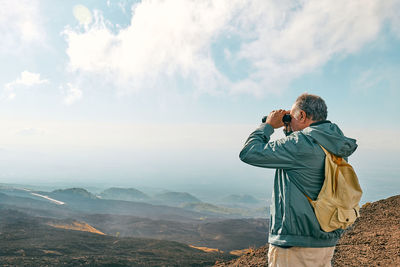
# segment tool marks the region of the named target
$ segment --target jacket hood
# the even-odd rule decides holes
[[[330,152],[337,156],[342,157],[347,157],[351,155],[355,151],[357,147],[356,140],[351,138],[346,137],[337,125],[328,121],[323,121],[312,124],[308,127],[302,130],[302,133],[310,137]]]

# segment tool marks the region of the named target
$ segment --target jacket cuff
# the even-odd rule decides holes
[[[269,124],[265,123],[262,123],[259,127],[258,129],[262,130],[264,134],[266,137],[270,137],[274,132],[274,128]]]

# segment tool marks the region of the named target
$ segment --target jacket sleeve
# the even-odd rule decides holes
[[[297,145],[297,138],[292,135],[275,141],[269,142],[271,136],[274,131],[273,126],[263,123],[253,132],[252,132],[246,141],[238,157],[244,162],[248,164],[260,167],[268,168],[291,169],[301,168],[302,166],[299,153],[299,148]]]

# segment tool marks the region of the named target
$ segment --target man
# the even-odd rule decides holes
[[[320,145],[332,153],[346,159],[357,149],[356,140],[345,137],[337,125],[326,120],[327,116],[327,108],[323,99],[318,96],[305,93],[297,98],[290,111],[280,110],[272,111],[268,116],[266,122],[261,124],[248,138],[239,156],[243,162],[260,167],[276,169],[270,212],[269,245],[268,258],[269,266],[330,266],[336,243],[344,230],[339,229],[332,232],[325,232],[321,229],[311,206],[305,195],[309,196],[312,200],[316,200],[324,181],[324,168],[325,154]],[[269,141],[274,129],[284,126],[282,119],[285,114],[290,114],[292,120],[288,126],[293,132],[281,139],[274,141]]]

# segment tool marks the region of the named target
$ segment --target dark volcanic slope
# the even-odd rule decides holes
[[[209,266],[214,264],[217,259],[232,258],[232,256],[216,253],[207,253],[176,242],[137,238],[119,238],[71,230],[57,229],[42,223],[43,218],[34,217],[12,210],[0,209],[0,266],[7,266]]]
[[[370,204],[366,204],[362,210],[362,217],[357,221],[355,226],[344,234],[337,245],[336,252],[334,256],[335,266],[400,266],[400,195],[381,200]]]
[[[174,221],[162,220],[154,220],[129,216],[124,216],[104,215],[99,214],[95,215],[89,215],[81,218],[101,231],[110,235],[114,235],[118,232],[120,236],[142,237],[174,241],[196,246],[215,248],[228,252],[229,251],[247,248],[250,246],[260,246],[266,243],[267,239],[266,233],[268,232],[268,221],[265,219],[232,219],[213,222],[197,223],[186,223]]]
[[[361,211],[361,217],[355,223],[352,228],[348,229],[344,234],[337,245],[333,261],[333,266],[337,267],[352,266],[400,266],[400,195],[392,197],[369,204],[364,205]],[[267,257],[268,245],[267,245],[229,262],[220,262],[214,266],[267,266]]]

